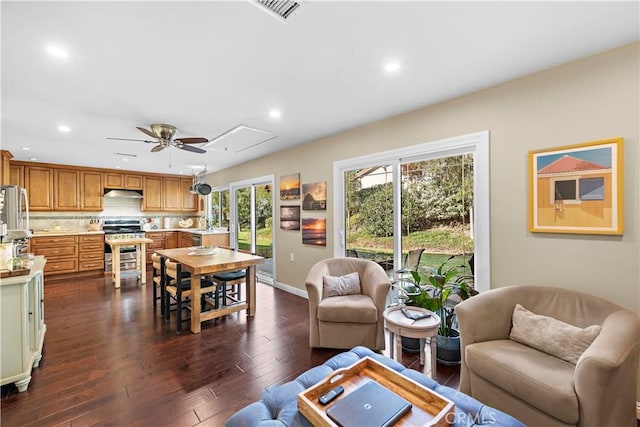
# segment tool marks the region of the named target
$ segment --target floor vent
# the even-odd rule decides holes
[[[275,17],[283,22],[287,22],[287,19],[293,16],[295,11],[301,6],[301,2],[288,0],[251,0],[253,4],[254,4],[264,11]]]

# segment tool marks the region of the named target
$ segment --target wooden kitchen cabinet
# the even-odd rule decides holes
[[[50,211],[54,209],[54,169],[49,167],[27,166],[24,171],[25,187],[27,190],[29,201],[29,209],[32,211]]]
[[[193,179],[180,179],[181,189],[181,193],[182,197],[181,210],[184,212],[198,212],[198,195],[190,193],[190,187],[193,183]]]
[[[177,248],[178,246],[178,232],[174,231],[167,231],[165,232],[164,243],[164,248],[166,249],[170,249]]]
[[[54,209],[68,211],[79,210],[80,206],[79,193],[79,170],[58,169],[54,169]]]
[[[190,247],[195,246],[195,243],[193,239],[193,234],[189,232],[184,232],[180,231],[179,233],[178,231],[178,247]]]
[[[10,159],[14,157],[9,151],[5,150],[0,150],[0,157],[1,159],[0,164],[0,185],[10,185]]]
[[[143,196],[142,211],[162,211],[163,207],[162,177],[143,176]]]
[[[139,190],[143,189],[143,175],[137,175],[118,173],[109,172],[104,174],[104,178],[105,182],[104,187],[112,189],[116,189]]]
[[[104,234],[95,234],[91,235],[78,235],[78,258],[79,264],[78,271],[104,270]]]
[[[103,174],[99,172],[81,171],[79,176],[80,184],[80,209],[84,211],[102,211],[103,209],[104,192],[103,179]]]
[[[146,263],[152,263],[151,257],[153,253],[157,250],[165,249],[165,232],[154,231],[152,232],[146,232],[145,235],[146,238],[153,240],[151,243],[147,243],[146,250]]]
[[[163,211],[181,211],[182,207],[181,180],[177,178],[163,178],[162,187],[163,185]]]
[[[78,236],[52,236],[50,237],[35,237],[31,239],[31,249],[35,254],[44,256],[47,260],[44,270],[45,275],[50,274],[72,273],[78,271]]]
[[[24,169],[24,165],[15,165],[11,164],[9,168],[9,180],[8,185],[16,185],[24,188],[25,186]]]

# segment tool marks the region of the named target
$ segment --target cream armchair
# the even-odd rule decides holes
[[[462,363],[461,367],[460,390],[489,405],[505,411],[528,425],[549,427],[558,426],[636,426],[636,386],[639,364],[640,319],[636,314],[601,298],[571,290],[539,286],[512,286],[488,291],[460,303],[455,308],[460,329]],[[599,324],[602,328],[595,339],[578,358],[575,365],[510,339],[513,311],[517,303],[534,313],[551,317],[581,328]]]
[[[318,262],[309,271],[306,280],[306,287],[309,299],[310,333],[310,347],[349,349],[360,344],[375,350],[381,350],[385,348],[383,312],[385,308],[386,297],[390,287],[390,282],[384,270],[376,263],[370,260],[354,258],[333,258]],[[361,293],[350,295],[323,297],[323,285],[325,276],[337,277],[358,271]]]

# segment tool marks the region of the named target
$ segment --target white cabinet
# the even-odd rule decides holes
[[[46,261],[43,257],[39,256],[34,258],[34,263],[28,275],[0,279],[0,385],[15,383],[20,392],[26,391],[31,379],[31,370],[39,365],[42,355],[42,350],[46,328],[44,317],[43,271]]]

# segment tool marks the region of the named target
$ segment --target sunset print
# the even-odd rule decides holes
[[[300,199],[300,175],[301,174],[297,173],[281,176],[280,181],[280,200],[293,200]]]
[[[302,243],[311,245],[326,246],[326,219],[318,218],[302,218]]]
[[[326,180],[322,182],[310,183],[302,185],[302,191],[303,195],[302,208],[304,210],[326,210],[326,201],[327,185]]]

